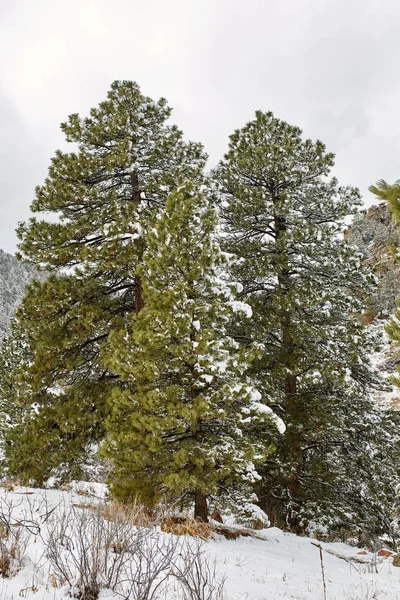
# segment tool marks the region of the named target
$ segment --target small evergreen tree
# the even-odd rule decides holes
[[[112,411],[107,423],[107,440],[103,451],[115,464],[111,478],[113,494],[124,499],[137,495],[148,502],[159,499],[161,495],[176,497],[189,494],[195,497],[195,517],[207,520],[206,497],[234,484],[254,482],[257,478],[253,461],[265,454],[266,448],[249,435],[254,421],[270,422],[275,417],[243,375],[250,351],[239,353],[237,344],[224,331],[235,310],[247,311],[250,307],[233,299],[232,288],[220,276],[225,260],[215,239],[216,215],[205,195],[196,191],[194,184],[185,184],[168,197],[166,210],[148,236],[148,245],[139,271],[143,282],[144,306],[128,327],[112,334],[107,353],[110,368],[119,375],[122,385],[114,389],[111,400]]]
[[[104,400],[113,387],[119,385],[118,375],[101,365],[100,356],[111,331],[120,329],[133,312],[140,310],[142,303],[141,282],[137,272],[145,246],[146,233],[164,204],[170,190],[176,185],[182,175],[201,181],[205,158],[201,145],[183,141],[183,132],[167,123],[172,112],[165,99],[155,101],[143,95],[135,82],[114,82],[106,99],[84,119],[75,113],[61,126],[67,140],[75,145],[75,151],[68,153],[57,151],[52,161],[46,181],[38,188],[31,208],[34,213],[45,213],[59,217],[55,219],[32,218],[19,226],[20,256],[23,260],[49,272],[50,276],[43,282],[34,282],[30,287],[17,314],[33,356],[27,375],[32,393],[24,399],[28,406],[36,405],[36,415],[32,415],[29,428],[19,430],[19,443],[31,458],[18,466],[18,454],[14,458],[14,468],[35,479],[39,470],[60,469],[60,451],[67,451],[63,442],[69,439],[67,462],[80,464],[89,448],[102,437],[108,403]],[[36,452],[40,440],[47,440],[45,453]]]
[[[352,524],[367,523],[373,509],[378,515],[380,499],[373,490],[371,479],[377,480],[378,462],[368,460],[373,446],[378,454],[381,441],[389,437],[384,414],[375,407],[370,395],[372,387],[382,385],[373,371],[368,357],[376,344],[355,315],[363,313],[363,302],[374,283],[373,275],[362,265],[362,256],[344,241],[345,217],[356,212],[361,200],[357,189],[338,186],[336,179],[327,177],[333,165],[333,155],[327,153],[322,143],[302,139],[301,130],[275,118],[272,113],[257,112],[255,119],[231,135],[228,151],[214,174],[221,196],[221,209],[226,229],[223,247],[233,254],[233,275],[243,286],[242,298],[252,306],[253,318],[250,324],[232,324],[234,334],[244,345],[255,341],[263,350],[260,358],[253,363],[251,373],[259,390],[286,423],[286,434],[273,438],[277,451],[260,470],[263,479],[258,489],[263,507],[275,524],[304,530],[308,523],[325,517],[332,525],[345,524],[344,516],[352,514]],[[357,489],[362,489],[364,497],[371,496],[368,505],[361,502]],[[374,428],[363,425],[370,420],[380,432],[374,439]],[[397,470],[392,456],[389,461],[392,476]],[[373,532],[384,527],[381,517]]]
[[[396,181],[393,185],[388,184],[385,180],[381,179],[376,184],[369,187],[369,191],[374,194],[380,199],[388,203],[390,209],[394,219],[396,222],[400,221],[400,181]]]
[[[11,330],[8,336],[3,339],[2,345],[0,351],[0,441],[3,455],[6,448],[5,438],[10,428],[21,422],[23,413],[21,400],[24,396],[26,392],[26,387],[20,374],[20,369],[23,364],[27,369],[32,357],[20,326],[18,322],[14,320],[11,325]]]

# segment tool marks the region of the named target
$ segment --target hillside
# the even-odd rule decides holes
[[[17,260],[16,257],[0,249],[0,341],[4,338],[8,331],[12,317],[16,308],[23,297],[26,286],[35,276],[37,272],[31,266],[24,264]]]
[[[388,553],[377,547],[375,553],[341,543],[329,543],[284,532],[276,528],[253,532],[253,536],[230,540],[216,534],[206,541],[161,532],[158,526],[137,528],[110,514],[105,521],[97,507],[103,505],[104,485],[75,483],[68,490],[16,488],[11,491],[0,489],[1,506],[0,518],[3,528],[11,524],[9,534],[0,540],[0,557],[4,558],[12,542],[18,551],[9,568],[9,577],[0,580],[0,594],[3,599],[37,597],[44,600],[60,600],[69,596],[78,597],[86,582],[85,600],[93,598],[89,593],[92,576],[98,576],[100,598],[114,599],[127,597],[139,600],[281,600],[291,598],[297,600],[345,600],[400,599],[399,569],[393,565],[393,556],[381,556]],[[322,552],[324,579],[322,575],[319,544]],[[187,570],[179,572],[183,560]],[[218,587],[223,581],[223,591]]]
[[[357,247],[364,257],[365,263],[372,267],[378,282],[377,288],[370,300],[370,306],[366,318],[373,328],[377,329],[382,336],[383,342],[383,348],[374,357],[374,362],[379,371],[387,381],[396,373],[396,369],[400,362],[400,350],[391,341],[385,331],[385,325],[390,319],[396,309],[396,299],[400,297],[400,265],[393,260],[393,248],[400,248],[400,227],[393,222],[387,203],[380,203],[357,215],[354,219],[346,235],[348,241]],[[400,392],[398,388],[393,386],[391,391],[379,391],[374,394],[377,401],[389,407],[400,408]]]
[[[400,296],[400,265],[395,263],[392,254],[392,247],[400,248],[400,227],[393,222],[387,203],[380,203],[357,215],[354,219],[346,235],[349,242],[357,247],[362,254],[366,263],[372,267],[378,280],[378,287],[371,301],[371,318],[388,318],[393,312],[396,306],[396,298]]]

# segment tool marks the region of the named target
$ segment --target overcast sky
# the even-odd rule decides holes
[[[372,200],[367,187],[381,177],[392,181],[400,177],[400,3],[395,0],[29,0],[0,0],[0,248],[13,252],[16,245],[15,227],[18,221],[27,219],[35,185],[42,183],[53,151],[64,144],[58,124],[74,111],[84,114],[104,98],[112,80],[131,79],[139,83],[144,93],[154,97],[165,96],[174,108],[173,119],[191,139],[201,141],[210,155],[210,164],[214,164],[226,149],[228,134],[251,119],[256,109],[271,110],[279,117],[302,128],[305,136],[320,139],[336,154],[336,173],[341,183],[359,186],[368,205]]]

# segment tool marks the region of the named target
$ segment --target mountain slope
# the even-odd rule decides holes
[[[24,294],[26,286],[34,277],[38,275],[36,270],[31,266],[24,264],[17,260],[15,256],[0,250],[0,342],[7,335],[13,315]]]

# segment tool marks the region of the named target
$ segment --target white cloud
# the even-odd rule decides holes
[[[226,148],[228,134],[251,119],[256,109],[273,110],[276,115],[303,128],[306,137],[320,137],[337,156],[336,172],[341,182],[358,185],[364,194],[369,184],[382,177],[392,180],[400,177],[400,122],[397,115],[400,102],[400,85],[396,82],[400,53],[400,4],[395,0],[251,0],[61,0],[0,0],[0,57],[1,91],[8,106],[0,112],[0,139],[3,144],[0,172],[0,207],[2,235],[0,246],[13,251],[15,242],[13,230],[18,220],[27,218],[35,184],[41,183],[53,151],[63,143],[58,124],[71,112],[83,113],[103,99],[113,79],[135,79],[145,92],[153,97],[166,96],[175,109],[173,118],[191,139],[202,140],[214,163]],[[16,184],[15,173],[23,173],[23,182]]]

